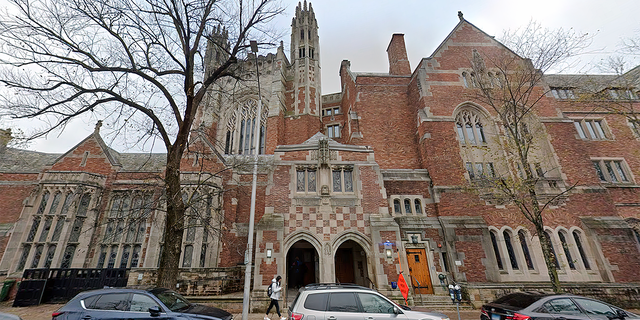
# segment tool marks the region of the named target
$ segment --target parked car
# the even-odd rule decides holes
[[[218,308],[191,303],[179,294],[171,290],[158,288],[149,290],[144,290],[120,288],[107,288],[83,292],[77,295],[65,305],[52,314],[52,320],[99,319],[156,319],[160,320],[178,319],[182,320],[193,319],[232,320],[233,316],[228,312]]]
[[[640,319],[638,315],[632,313],[604,302],[595,299],[574,295],[564,295],[548,294],[537,292],[518,292],[506,295],[488,304],[482,306],[481,311],[481,320],[587,320]]]
[[[423,320],[449,320],[447,315],[435,312],[422,312],[407,310],[373,289],[351,284],[311,284],[300,289],[294,301],[290,306],[288,312],[288,320],[317,319],[359,320],[366,319]]]
[[[11,313],[0,312],[0,320],[22,320],[22,318],[16,315],[10,314]]]

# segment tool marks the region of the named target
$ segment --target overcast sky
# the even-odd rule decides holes
[[[622,39],[640,35],[640,1],[636,0],[540,0],[532,1],[510,0],[445,0],[315,0],[312,4],[319,27],[322,76],[322,94],[339,92],[339,80],[338,73],[341,60],[351,61],[351,70],[355,72],[388,72],[386,49],[393,33],[403,33],[412,69],[416,67],[421,58],[428,57],[458,23],[457,11],[462,11],[465,19],[484,31],[499,38],[505,30],[526,26],[532,19],[551,29],[570,28],[594,35],[590,53],[581,56],[582,65],[594,64],[604,57],[615,53]],[[45,152],[65,152],[93,131],[96,118],[77,121],[60,134],[31,144],[30,149]],[[290,24],[298,1],[281,0],[286,9],[285,14],[276,21],[278,27],[288,32],[284,38],[286,53],[289,54]],[[116,150],[126,152],[114,144]],[[0,0],[0,5],[6,1]]]

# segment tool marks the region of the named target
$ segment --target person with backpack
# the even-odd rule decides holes
[[[271,320],[268,316],[273,306],[275,306],[276,311],[281,320],[286,320],[286,317],[282,317],[279,306],[279,300],[281,296],[281,289],[282,291],[281,282],[282,277],[278,275],[273,279],[271,284],[267,290],[267,294],[271,301],[265,315],[264,320]]]

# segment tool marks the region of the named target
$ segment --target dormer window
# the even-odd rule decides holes
[[[568,99],[575,99],[576,97],[572,88],[551,88],[551,92],[553,96],[557,99],[565,100]]]
[[[615,100],[637,100],[638,98],[636,93],[630,89],[628,88],[612,88],[606,90],[608,94],[610,99]]]

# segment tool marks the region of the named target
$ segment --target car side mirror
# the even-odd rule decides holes
[[[402,311],[396,306],[394,306],[394,311],[393,309],[394,314],[402,314]]]
[[[149,311],[151,316],[154,317],[160,316],[161,312],[161,310],[159,306],[152,306],[154,307],[150,307],[148,311]]]
[[[619,319],[624,319],[629,316],[628,315],[624,310],[622,310],[618,309],[617,311],[616,309],[616,313]]]

